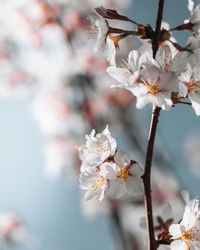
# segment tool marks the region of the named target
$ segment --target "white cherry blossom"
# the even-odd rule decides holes
[[[170,108],[173,104],[172,100],[171,99],[171,95],[172,91],[176,88],[177,83],[177,79],[174,73],[170,72],[165,72],[157,67],[152,65],[150,67],[150,65],[146,67],[141,71],[142,80],[144,80],[140,83],[138,83],[136,87],[132,90],[133,93],[137,98],[136,108],[142,108],[148,103],[152,103],[157,106],[160,107],[165,110],[170,109]]]
[[[141,179],[140,177],[143,173],[143,168],[137,163],[133,161],[134,162],[132,162],[129,154],[125,152],[119,150],[114,157],[114,161],[112,162],[106,162],[101,165],[100,166],[100,174],[109,180],[109,188],[107,194],[110,197],[115,199],[120,198],[128,194],[135,195],[141,194],[143,191]]]
[[[198,66],[192,68],[190,64],[187,64],[187,68],[186,71],[181,74],[179,78],[181,80],[179,84],[179,92],[183,97],[187,97],[191,100],[192,106],[194,109],[197,116],[200,116],[200,67]]]
[[[107,68],[107,73],[113,78],[118,81],[118,84],[117,85],[113,85],[110,87],[114,87],[125,88],[131,90],[135,85],[139,76],[140,69],[143,62],[144,63],[146,60],[146,55],[142,55],[142,53],[138,50],[134,50],[130,52],[128,58],[128,62],[124,61],[125,66],[119,67],[111,66]]]
[[[86,192],[84,198],[85,200],[89,200],[93,198],[94,197],[96,197],[97,200],[102,201],[108,188],[108,183],[107,179],[102,176],[101,175],[99,170],[95,169],[93,169],[93,171],[81,173],[80,176],[79,180],[80,184],[80,188],[87,191]]]
[[[79,147],[79,156],[83,163],[86,167],[95,167],[99,165],[105,161],[109,156],[113,156],[115,153],[117,145],[116,140],[111,136],[107,126],[103,131],[102,133],[99,133],[95,135],[95,130],[92,130],[91,134],[90,135],[86,135],[86,144],[83,145]]]
[[[196,250],[200,249],[200,228],[199,207],[199,200],[195,199],[193,200],[192,200],[186,205],[182,221],[178,224],[174,224],[170,226],[169,231],[169,232],[172,237],[171,236],[172,243],[171,241],[170,247],[172,250],[176,250],[178,249],[183,250],[187,250],[191,249]]]
[[[127,68],[108,67],[107,72],[120,83],[118,87],[127,89],[133,93],[137,98],[136,108],[142,108],[148,103],[152,103],[157,106],[163,109],[169,109],[173,104],[171,98],[171,93],[176,87],[178,83],[177,75],[184,66],[184,64],[179,63],[178,56],[180,60],[180,55],[173,58],[170,49],[167,45],[159,49],[157,53],[156,59],[153,58],[152,54],[147,52],[143,55],[138,51],[134,51],[130,52],[127,65]]]

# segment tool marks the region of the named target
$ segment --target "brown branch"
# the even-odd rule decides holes
[[[145,195],[144,199],[145,203],[146,217],[148,236],[148,250],[155,250],[158,248],[158,244],[156,240],[155,239],[154,231],[153,216],[152,204],[151,191],[151,168],[153,153],[154,144],[158,119],[160,112],[160,108],[155,106],[154,106],[152,114],[152,116],[149,134],[147,149],[145,167],[144,175],[142,177],[144,185],[144,189]],[[164,4],[164,0],[159,0],[159,4],[157,17],[155,35],[153,39],[152,38],[152,43],[153,57],[155,58],[157,50],[158,50],[160,40],[160,36],[162,17]]]
[[[155,239],[154,233],[153,214],[152,208],[151,187],[151,167],[153,152],[156,131],[160,109],[159,107],[155,107],[153,110],[149,134],[147,150],[146,156],[145,171],[143,176],[142,177],[144,185],[145,197],[145,203],[146,217],[148,236],[148,250],[156,250],[158,245]]]
[[[158,50],[160,38],[161,25],[162,19],[163,10],[164,4],[164,0],[159,0],[158,14],[157,15],[156,26],[155,35],[153,39],[152,38],[152,43],[153,57],[155,58],[157,50]]]

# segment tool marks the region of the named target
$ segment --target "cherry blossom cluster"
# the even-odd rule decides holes
[[[132,193],[134,195],[142,192],[143,190],[140,176],[142,175],[143,171],[142,167],[135,161],[131,160],[130,155],[126,152],[121,151],[117,149],[117,144],[115,139],[111,135],[107,126],[102,133],[95,134],[95,130],[92,131],[90,135],[86,135],[86,143],[79,147],[79,154],[82,161],[80,179],[80,188],[86,190],[85,199],[89,200],[95,196],[99,201],[103,200],[105,196],[112,198],[120,198],[124,196],[128,193]]]
[[[115,60],[116,54],[116,50],[113,48],[118,48],[118,42],[127,36],[131,35],[138,36],[143,39],[150,39],[150,38],[144,26],[143,27],[144,32],[141,32],[141,25],[136,23],[138,27],[138,31],[125,30],[114,28],[109,26],[108,20],[113,19],[128,21],[132,21],[124,16],[120,15],[115,11],[99,7],[95,9],[97,20],[94,22],[99,31],[95,50],[99,49],[108,52],[108,60],[111,64],[107,69],[108,74],[120,83],[111,87],[115,87],[128,89],[137,99],[136,108],[143,108],[147,103],[151,103],[165,110],[169,109],[177,103],[181,103],[184,99],[188,98],[191,102],[193,108],[194,108],[196,115],[200,116],[200,101],[199,90],[200,86],[199,73],[199,67],[198,56],[192,47],[192,44],[196,43],[195,49],[198,48],[197,43],[199,44],[198,38],[199,26],[199,22],[198,18],[199,12],[199,6],[197,6],[193,12],[193,1],[188,1],[188,7],[190,11],[190,19],[185,23],[181,29],[191,29],[194,33],[195,37],[190,38],[186,47],[187,48],[181,48],[176,42],[175,38],[171,36],[169,26],[163,23],[161,33],[163,42],[157,52],[155,60],[153,57],[152,49],[148,46],[137,49],[130,52],[127,61],[125,59],[123,67],[118,67]],[[120,35],[112,36],[116,33]],[[176,29],[180,30],[180,27]]]

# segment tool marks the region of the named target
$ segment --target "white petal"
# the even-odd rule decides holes
[[[115,180],[119,174],[120,171],[118,166],[113,162],[106,162],[104,163],[99,166],[100,170],[100,175],[109,180]]]
[[[180,224],[172,224],[169,228],[169,233],[172,237],[172,239],[176,239],[180,237],[181,237],[181,235]]]
[[[166,65],[168,67],[170,64],[172,60],[171,50],[170,50],[169,46],[160,46],[160,47],[156,54],[156,61],[158,62],[162,69],[165,69]]]
[[[179,83],[179,92],[180,96],[186,97],[187,93],[188,93],[188,89],[186,85],[184,83],[180,82]]]
[[[138,96],[137,99],[136,107],[139,109],[141,109],[145,106],[147,105],[145,104],[152,103],[153,103],[153,97],[150,95],[145,95],[143,96]]]
[[[126,188],[128,193],[131,195],[135,196],[143,194],[144,191],[142,181],[140,178],[136,177],[129,177],[127,181],[125,181]]]
[[[126,185],[125,187],[125,182],[122,180],[116,180],[118,181],[113,180],[115,181],[110,181],[109,183],[110,185],[108,190],[107,193],[108,196],[114,199],[118,199],[124,196],[127,192]]]
[[[144,171],[144,169],[137,163],[133,164],[132,164],[129,171],[133,176],[140,177],[143,175]]]
[[[194,2],[192,0],[188,0],[188,9],[191,13],[193,10]]]
[[[127,167],[125,166],[129,165],[130,161],[131,161],[130,154],[126,152],[120,150],[119,149],[114,157],[115,162],[120,166]]]
[[[183,241],[179,240],[177,240],[173,241],[170,245],[170,249],[173,250],[187,250],[187,246]]]
[[[129,78],[131,75],[129,71],[122,68],[119,68],[111,66],[106,69],[108,70],[106,70],[109,75],[120,83],[124,84],[124,85],[129,82]]]
[[[192,101],[191,100],[192,106],[197,116],[200,116],[200,104],[196,102]]]

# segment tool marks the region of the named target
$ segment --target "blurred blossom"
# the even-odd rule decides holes
[[[22,243],[26,241],[28,236],[28,232],[22,220],[17,214],[13,213],[0,213],[0,235],[1,239],[0,240],[2,244],[18,244]]]
[[[53,179],[53,180],[57,178],[62,174],[60,173],[66,173],[70,178],[75,177],[77,178],[77,176],[80,166],[79,162],[77,158],[77,152],[75,144],[78,141],[73,141],[73,139],[67,138],[67,139],[60,137],[59,137],[55,139],[46,144],[44,152],[45,156],[45,175],[46,175],[48,179]]]
[[[200,153],[199,155],[200,149],[200,140],[198,134],[198,132],[196,132],[196,134],[194,133],[187,136],[185,141],[183,151],[184,149],[184,155],[187,161],[188,166],[192,172],[195,176],[195,177],[200,178],[200,170],[199,172],[200,164]]]

